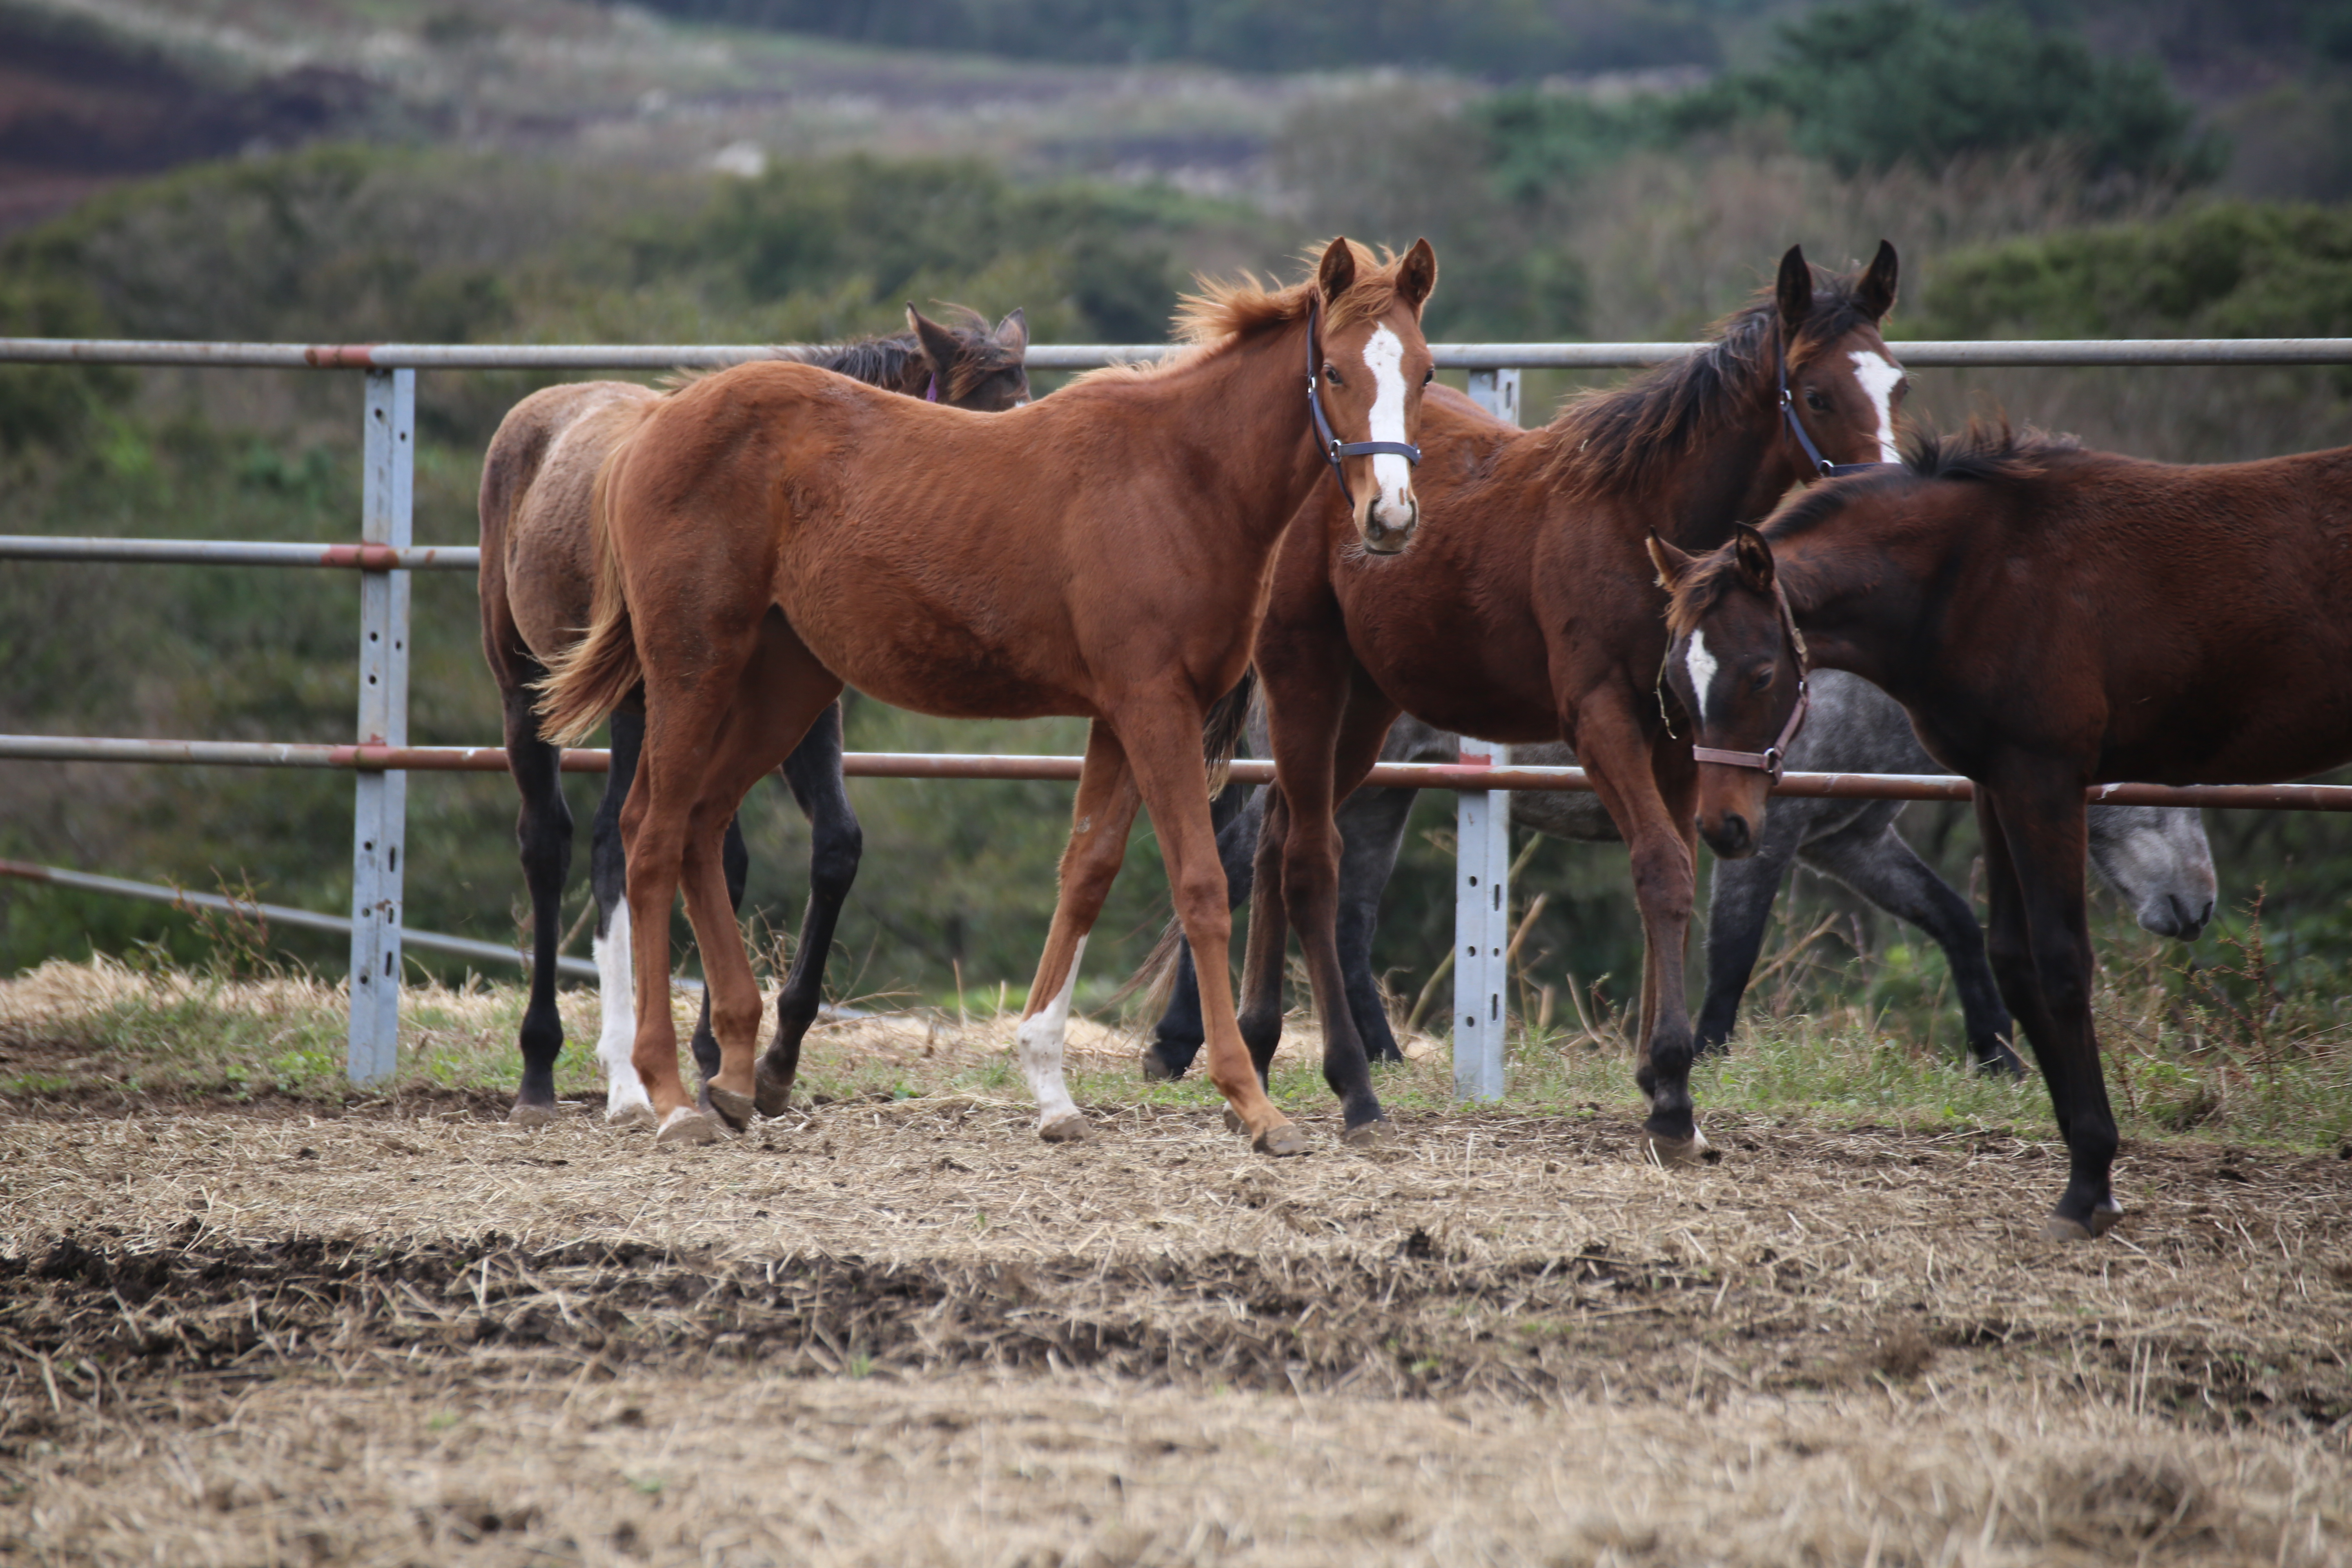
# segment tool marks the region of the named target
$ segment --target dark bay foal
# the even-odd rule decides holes
[[[591,621],[593,584],[589,509],[594,476],[607,455],[661,401],[662,393],[632,383],[595,382],[547,388],[520,402],[503,420],[486,454],[479,504],[482,554],[479,586],[485,654],[501,694],[506,747],[522,803],[517,835],[533,908],[534,953],[530,997],[520,1033],[523,1074],[510,1121],[541,1123],[555,1116],[553,1068],[564,1038],[554,999],[561,898],[572,858],[572,821],[560,787],[559,748],[544,740],[532,704],[548,659],[575,641]],[[961,312],[953,326],[933,322],[908,307],[909,332],[833,348],[779,348],[776,358],[816,365],[908,395],[992,413],[1027,402],[1025,318],[1017,310],[992,330],[982,319]],[[837,706],[822,715],[780,772],[812,829],[811,892],[793,963],[778,1001],[779,1027],[797,1037],[815,1017],[832,933],[861,857],[859,827],[843,785],[841,716]],[[594,942],[603,1021],[597,1053],[607,1075],[608,1121],[650,1121],[651,1106],[628,1058],[635,1024],[619,816],[635,774],[645,726],[642,703],[631,701],[611,715],[612,769],[592,827],[591,882],[598,908]],[[730,823],[724,847],[727,889],[739,907],[749,867],[740,826]],[[706,1003],[692,1047],[706,1079],[719,1065]]]
[[[1697,788],[1698,829],[1724,857],[1752,853],[1766,820],[1766,774],[1738,759],[1762,752],[1789,723],[1807,664],[1859,673],[1902,701],[1931,755],[1975,782],[1990,908],[1990,954],[2001,991],[2037,1057],[2070,1157],[2070,1178],[2044,1230],[2053,1239],[2090,1239],[2120,1215],[2110,1183],[2117,1140],[2091,1015],[2093,959],[2084,901],[2085,789],[2102,782],[2214,784],[2290,780],[2352,761],[2352,598],[2343,592],[2352,551],[2352,447],[2235,465],[2181,467],[2142,461],[2001,426],[1918,446],[1905,467],[1830,483],[1699,560],[1661,542],[1652,551],[1673,595],[1665,679],[1704,747]]]

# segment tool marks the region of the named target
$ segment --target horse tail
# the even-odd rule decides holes
[[[591,626],[583,637],[546,661],[549,673],[538,685],[542,735],[557,745],[578,745],[637,688],[643,679],[620,559],[610,540],[609,492],[615,468],[629,448],[625,440],[599,468],[591,491],[590,531],[595,577]]]
[[[1231,765],[1245,734],[1248,715],[1258,680],[1253,664],[1234,688],[1208,710],[1202,731],[1203,753],[1208,771],[1208,791],[1213,799],[1222,794],[1229,781]]]

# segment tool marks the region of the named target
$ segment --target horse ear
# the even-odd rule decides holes
[[[1791,246],[1781,259],[1776,283],[1776,299],[1784,331],[1791,335],[1802,326],[1811,309],[1813,286],[1811,269],[1800,246]]]
[[[1647,537],[1647,551],[1657,574],[1657,584],[1670,593],[1676,588],[1684,575],[1695,563],[1694,557],[1679,549],[1653,531]]]
[[[1883,239],[1856,291],[1856,304],[1874,321],[1883,320],[1893,309],[1896,300],[1898,266],[1896,251],[1890,242]]]
[[[943,377],[957,364],[962,354],[962,344],[950,330],[925,318],[910,301],[906,307],[908,322],[934,374]]]
[[[1437,266],[1433,249],[1426,237],[1417,239],[1400,264],[1397,280],[1397,290],[1418,317],[1435,286],[1437,279]]]
[[[1773,557],[1769,543],[1758,531],[1745,523],[1735,526],[1733,543],[1735,567],[1744,584],[1758,594],[1769,594],[1773,591],[1775,569]]]
[[[1353,246],[1344,236],[1333,238],[1318,264],[1318,287],[1326,303],[1335,303],[1356,281],[1356,261]]]
[[[1024,354],[1029,341],[1024,309],[1015,308],[997,325],[992,335],[1003,349],[1016,355]]]

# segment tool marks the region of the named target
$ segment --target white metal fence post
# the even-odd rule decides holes
[[[354,878],[350,980],[351,998],[348,1069],[352,1083],[363,1087],[389,1080],[395,1068],[402,967],[401,939],[406,774],[401,771],[361,772],[357,778],[354,825]],[[406,548],[412,544],[415,372],[405,369],[366,373],[362,542]],[[408,571],[363,571],[357,731],[361,745],[406,745],[411,586]]]
[[[1467,395],[1495,416],[1515,425],[1520,424],[1521,371],[1516,367],[1498,370],[1474,370],[1467,374]]]
[[[1506,953],[1508,940],[1509,792],[1465,790],[1458,794],[1455,957],[1453,1056],[1456,1096],[1463,1100],[1499,1100],[1504,1093],[1505,1035],[1507,1021]],[[1461,755],[1464,763],[1507,764],[1507,748],[1464,738]]]
[[[1509,793],[1464,791],[1458,795],[1454,1060],[1456,1097],[1465,1100],[1497,1100],[1504,1094],[1505,1035],[1507,1018],[1507,951],[1508,941]],[[1510,369],[1472,371],[1468,377],[1468,395],[1497,417],[1519,424],[1521,371]],[[1507,764],[1507,749],[1464,738],[1461,760]]]

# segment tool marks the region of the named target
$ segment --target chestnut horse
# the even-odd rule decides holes
[[[533,911],[534,952],[530,1000],[519,1031],[523,1070],[510,1122],[541,1125],[556,1116],[553,1068],[564,1038],[554,998],[562,892],[572,858],[572,818],[561,789],[559,748],[543,739],[531,704],[547,659],[576,640],[593,613],[590,500],[595,473],[613,447],[660,402],[661,394],[633,383],[594,382],[546,388],[520,401],[502,421],[486,453],[479,502],[482,544],[479,590],[485,655],[501,695],[506,750],[522,802],[517,835]],[[999,411],[1027,401],[1025,318],[1016,310],[993,330],[967,311],[954,327],[931,321],[908,306],[908,333],[828,348],[778,348],[776,357],[819,366],[902,394],[982,411]],[[842,783],[840,715],[830,710],[783,764],[782,776],[813,827],[811,893],[793,967],[778,1000],[779,1030],[797,1038],[815,1017],[832,932],[859,860],[859,829]],[[599,909],[594,941],[603,1021],[597,1053],[607,1078],[607,1121],[651,1120],[650,1103],[628,1060],[635,1015],[618,821],[635,769],[643,710],[632,701],[612,714],[612,766],[592,830],[591,886]],[[739,826],[730,821],[724,850],[730,902],[740,904],[749,861]],[[706,1079],[718,1066],[707,1001],[693,1045]]]
[[[1213,288],[1187,307],[1189,352],[1153,368],[1097,373],[1055,396],[986,420],[887,396],[792,365],[753,364],[712,375],[666,398],[601,472],[595,506],[599,570],[594,627],[548,681],[545,727],[559,738],[583,734],[643,679],[648,720],[638,783],[623,815],[640,970],[665,966],[667,911],[681,883],[704,961],[722,1063],[708,1092],[730,1125],[783,1109],[798,1058],[774,1049],[752,1062],[760,998],[724,898],[719,840],[742,793],[781,760],[846,682],[893,704],[954,718],[1083,714],[1092,721],[1050,936],[1018,1030],[1018,1053],[1048,1140],[1086,1134],[1062,1079],[1062,1040],[1084,942],[1117,872],[1138,807],[1150,809],[1187,933],[1203,973],[1224,974],[1230,924],[1212,826],[1202,719],[1246,668],[1276,543],[1302,502],[1332,475],[1367,548],[1400,549],[1417,523],[1410,445],[1432,362],[1418,322],[1437,270],[1426,241],[1386,264],[1342,238],[1324,250],[1313,281],[1272,293],[1249,284]],[[1261,1152],[1302,1153],[1307,1140],[1265,1097],[1237,1032],[1229,991],[1210,994],[1210,1073]],[[668,1007],[641,994],[634,1057],[668,1141],[702,1141],[717,1131],[683,1095]],[[1372,437],[1343,444],[1332,428]]]
[[[1346,998],[1336,938],[1338,855],[1333,807],[1365,777],[1401,710],[1443,729],[1507,742],[1568,742],[1629,847],[1646,942],[1639,1083],[1651,1107],[1644,1131],[1663,1160],[1703,1154],[1686,1085],[1693,1044],[1683,956],[1695,881],[1689,745],[1666,732],[1653,687],[1664,646],[1664,604],[1643,545],[1653,528],[1699,549],[1724,540],[1737,519],[1764,514],[1789,488],[1829,467],[1824,452],[1861,460],[1891,457],[1902,376],[1876,327],[1895,300],[1897,258],[1885,243],[1860,278],[1816,274],[1793,247],[1782,259],[1775,287],[1725,322],[1706,348],[1619,388],[1572,401],[1549,426],[1526,432],[1495,420],[1455,394],[1428,400],[1420,491],[1426,520],[1411,552],[1393,557],[1366,553],[1328,500],[1313,502],[1281,547],[1255,663],[1266,692],[1277,785],[1259,843],[1244,989],[1243,1032],[1263,1073],[1279,1037],[1286,921],[1298,925],[1326,1038],[1325,1069],[1351,1131],[1370,1135],[1382,1117]]]
[[[1674,595],[1665,679],[1694,720],[1699,744],[1727,754],[1699,766],[1699,829],[1722,856],[1748,853],[1765,816],[1767,776],[1748,763],[1790,726],[1808,662],[1860,674],[1901,701],[1937,762],[1974,780],[1990,906],[1990,957],[2004,998],[2034,1048],[2070,1157],[2070,1178],[2044,1230],[2052,1239],[2090,1239],[2120,1216],[2109,1179],[2117,1140],[2095,1035],[2084,868],[2086,786],[2110,781],[2219,784],[2287,780],[2352,762],[2352,601],[2343,591],[2352,542],[2352,447],[2233,465],[2182,468],[2082,449],[2070,441],[2002,427],[1919,444],[1906,467],[1825,486],[1700,561],[1663,543],[1654,552]]]

